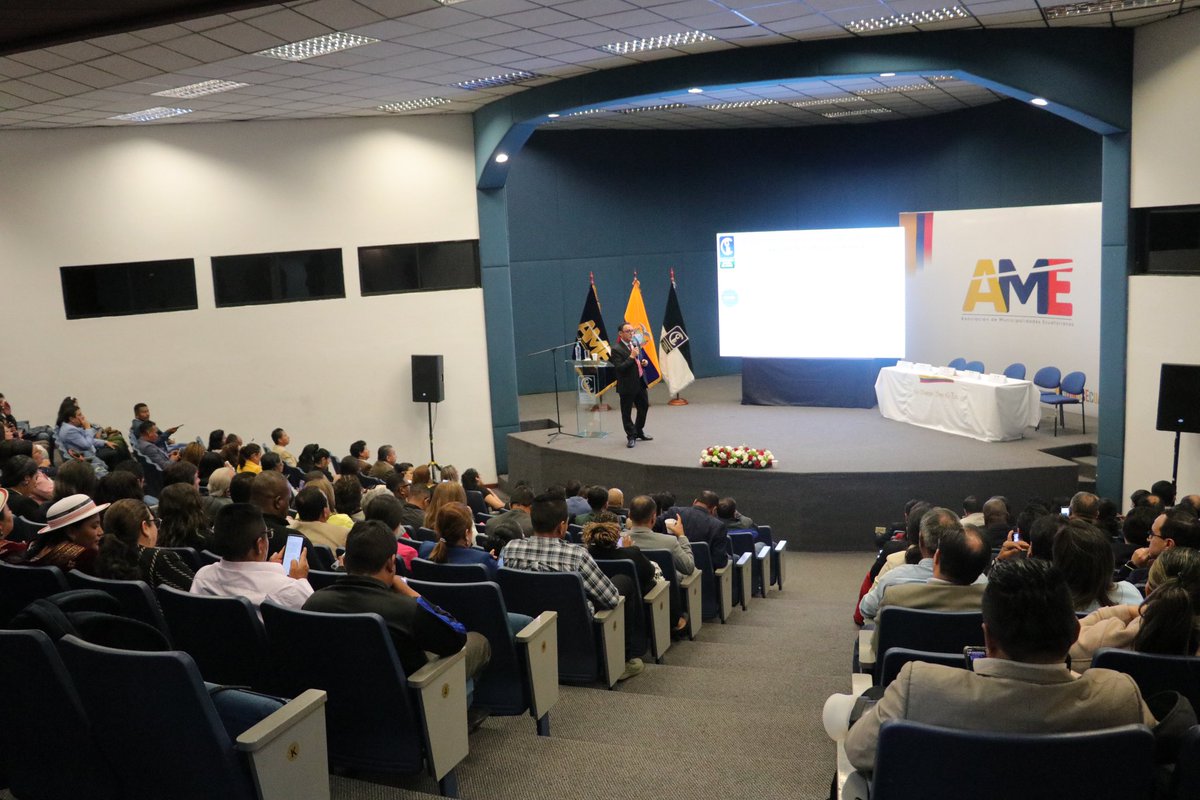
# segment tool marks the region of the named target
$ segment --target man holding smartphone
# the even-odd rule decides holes
[[[243,596],[257,607],[266,599],[289,608],[300,609],[314,591],[306,579],[309,571],[306,550],[301,541],[297,556],[285,565],[283,548],[268,560],[269,533],[259,508],[247,503],[232,503],[220,509],[215,520],[211,549],[222,557],[222,561],[203,567],[196,573],[190,590],[192,594],[218,596]],[[297,552],[293,543],[292,552]]]

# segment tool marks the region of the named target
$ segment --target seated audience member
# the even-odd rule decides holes
[[[191,463],[199,469],[206,452],[202,444],[194,441],[182,446],[179,458],[181,462]]]
[[[222,561],[203,567],[195,573],[190,592],[194,594],[214,596],[243,596],[256,606],[267,600],[291,608],[301,608],[314,591],[307,580],[308,570],[307,549],[302,549],[300,557],[285,568],[282,562],[282,549],[268,559],[269,535],[261,511],[252,504],[232,503],[218,513],[213,533],[211,550],[222,557]]]
[[[586,487],[585,498],[589,507],[589,512],[575,517],[574,524],[585,526],[603,512],[607,513],[609,492],[607,488],[598,485]]]
[[[332,484],[333,478],[330,466],[331,455],[329,451],[316,444],[308,444],[303,449],[298,460],[298,468],[307,474],[316,471],[320,472]]]
[[[53,480],[48,476],[56,471],[48,454],[48,445],[39,442],[33,444],[30,456],[37,466],[38,472],[31,496],[42,503],[53,498]]]
[[[945,611],[972,611],[980,609],[986,583],[982,577],[991,560],[991,550],[983,536],[974,526],[950,527],[942,531],[937,549],[933,556],[933,576],[923,583],[905,583],[892,586],[883,594],[879,610],[890,607]],[[878,624],[872,642],[878,642]]]
[[[615,514],[620,517],[624,516],[628,517],[628,510],[624,505],[624,496],[621,489],[614,487],[609,489],[608,495],[607,510]],[[714,496],[714,510],[715,508],[715,494]]]
[[[871,771],[874,765],[880,726],[890,719],[905,719],[954,729],[1019,733],[1062,733],[1095,730],[1129,724],[1156,724],[1131,677],[1108,670],[1091,670],[1079,677],[1066,666],[1066,655],[1079,629],[1066,581],[1054,566],[1038,559],[1011,559],[995,564],[982,599],[986,657],[974,662],[974,671],[922,662],[907,663],[879,700],[849,729],[844,744],[850,763],[859,771]]]
[[[1147,571],[1154,560],[1167,550],[1179,546],[1200,549],[1200,526],[1195,515],[1189,509],[1173,508],[1158,515],[1152,526],[1147,546],[1136,550],[1127,562],[1117,569],[1115,576],[1118,580],[1128,580],[1134,583],[1145,583]]]
[[[97,505],[88,495],[76,494],[62,498],[51,505],[46,514],[47,525],[39,530],[37,538],[26,551],[24,562],[32,566],[57,566],[65,573],[74,568],[88,574],[94,574],[95,561],[99,551],[99,542],[103,533],[100,514],[108,505]]]
[[[225,445],[220,452],[220,456],[225,464],[227,464],[236,469],[239,462],[239,457],[241,449],[241,445],[231,443]]]
[[[299,467],[296,458],[286,449],[290,442],[290,437],[284,429],[280,428],[275,428],[271,433],[272,445],[271,452],[277,455],[282,463],[290,467]]]
[[[284,470],[284,465],[278,454],[271,452],[263,453],[260,460],[260,466],[262,471],[273,471],[282,473]]]
[[[439,538],[428,559],[437,563],[460,564],[479,564],[484,566],[490,580],[495,578],[498,568],[496,558],[489,553],[472,547],[475,531],[472,514],[466,505],[455,503],[445,504],[439,511],[436,522]]]
[[[1113,541],[1120,539],[1122,534],[1121,526],[1123,519],[1118,505],[1113,501],[1107,498],[1101,498],[1099,503],[1098,516],[1096,526]]]
[[[101,541],[94,571],[98,577],[115,580],[142,580],[152,587],[164,585],[183,591],[190,589],[194,574],[177,553],[158,546],[158,528],[148,507],[141,500],[123,499],[112,504],[103,516],[104,535]]]
[[[407,496],[403,504],[403,525],[413,526],[414,536],[416,530],[424,526],[425,510],[431,498],[432,487],[426,482],[413,481],[407,488]]]
[[[139,424],[137,431],[137,437],[133,443],[134,449],[147,461],[162,470],[169,464],[179,459],[179,451],[175,450],[169,454],[158,444],[160,437],[157,425],[150,419]]]
[[[1100,498],[1095,494],[1088,492],[1078,492],[1071,498],[1068,508],[1068,519],[1081,519],[1094,525],[1099,515]]]
[[[237,467],[237,472],[248,472],[256,474],[260,473],[262,470],[261,464],[262,450],[258,444],[252,442],[241,447],[238,452]]]
[[[384,619],[401,665],[407,675],[412,675],[428,662],[427,653],[443,656],[450,656],[465,648],[465,664],[468,681],[480,675],[490,659],[490,646],[486,638],[476,632],[467,632],[464,626],[443,610],[425,600],[396,575],[396,544],[394,535],[380,521],[363,521],[355,524],[348,537],[344,562],[347,574],[333,584],[313,594],[304,604],[304,610],[328,613],[377,613]]]
[[[224,446],[228,447],[232,445],[233,446],[240,450],[244,443],[241,437],[235,433],[230,432],[226,436],[224,442]]]
[[[413,480],[414,465],[410,462],[400,462],[395,465],[395,471],[404,477],[406,483],[411,483]]]
[[[193,486],[186,484],[175,484],[163,490],[159,498],[158,513],[160,521],[157,540],[162,547],[192,547],[198,550],[209,549],[211,536],[201,497]]]
[[[216,429],[210,432],[208,440],[207,451],[218,454],[224,445],[225,433],[223,429]]]
[[[657,533],[652,528],[657,507],[653,499],[646,495],[640,495],[631,500],[628,519],[629,527],[628,535],[632,543],[642,549],[662,549],[670,551],[675,569],[681,575],[690,575],[696,570],[690,541],[684,524],[675,519],[672,524],[666,525],[667,533]]]
[[[921,559],[920,550],[920,525],[923,515],[933,508],[929,503],[918,501],[909,510],[906,516],[905,538],[885,543],[872,569],[874,577],[868,589],[874,586],[884,574],[899,566],[918,563]]]
[[[733,530],[747,530],[756,531],[757,536],[756,526],[751,518],[739,513],[735,499],[731,497],[721,498],[718,503],[716,513],[717,517],[725,527],[727,532]]]
[[[673,506],[659,516],[653,528],[656,532],[667,533],[666,520],[677,519],[682,523],[685,535],[692,542],[704,542],[708,544],[714,569],[719,569],[729,563],[730,553],[730,545],[725,527],[715,515],[719,499],[713,491],[703,491],[690,507]]]
[[[425,484],[427,485],[436,483],[432,476],[431,465],[423,464],[413,468],[411,480],[413,484]]]
[[[637,621],[633,614],[642,614],[641,604],[631,580],[626,575],[610,579],[599,568],[585,549],[564,541],[568,517],[565,497],[547,492],[534,499],[531,508],[531,519],[534,531],[534,537],[509,542],[503,550],[504,566],[511,569],[539,572],[574,572],[580,575],[590,607],[602,609],[615,608],[623,595],[626,599],[624,606],[626,638],[626,668],[619,680],[624,680],[640,673],[644,666],[635,649],[632,634]]]
[[[964,525],[971,525],[981,528],[984,526],[984,516],[980,502],[973,494],[963,499],[962,504],[962,515],[959,522]]]
[[[95,498],[98,503],[111,504],[123,499],[130,499],[145,502],[142,484],[134,474],[123,470],[117,470],[109,473],[99,480]]]
[[[423,523],[424,527],[436,530],[436,515],[442,506],[451,503],[457,503],[466,504],[465,490],[461,484],[455,481],[436,484],[432,492],[430,500],[426,506]]]
[[[1044,559],[1048,561],[1052,560],[1053,543],[1060,532],[1066,528],[1069,520],[1054,511],[1035,520],[1030,531],[1028,542],[1019,544],[1027,544],[1026,550],[1028,557]]]
[[[28,546],[26,542],[16,541],[8,539],[14,528],[14,515],[8,507],[9,491],[0,487],[0,561],[11,562],[23,559]]]
[[[491,512],[504,509],[504,502],[482,482],[476,469],[468,468],[462,475],[461,482],[465,491],[476,491],[480,493],[485,503]]]
[[[567,481],[565,487],[566,498],[569,516],[577,518],[590,512],[590,508],[589,504],[584,496],[584,488],[579,480],[572,478]]]
[[[397,458],[396,452],[393,446],[385,444],[379,447],[377,453],[378,459],[370,468],[368,472],[369,476],[377,479],[384,480],[387,476],[396,472],[395,466]]]
[[[199,491],[200,485],[199,472],[195,465],[186,461],[177,461],[169,464],[163,469],[162,480],[163,488],[177,483],[181,483],[192,486]]]
[[[70,461],[60,466],[54,477],[54,491],[52,501],[56,501],[75,494],[85,494],[94,498],[98,488],[98,477],[94,470],[86,462]],[[140,470],[130,470],[140,479]],[[128,462],[129,467],[137,467],[133,462]],[[126,462],[122,462],[117,468],[126,466]],[[44,506],[43,510],[48,510],[48,506]]]
[[[878,581],[859,603],[859,611],[865,619],[874,619],[877,614],[884,594],[890,587],[908,583],[925,584],[933,577],[933,557],[939,546],[941,537],[945,532],[962,530],[958,516],[947,508],[933,508],[922,516],[919,523],[920,533],[919,545],[921,558],[917,564],[905,564],[895,568],[880,577]]]
[[[398,469],[393,468],[389,474],[382,478],[384,488],[402,503],[407,502],[409,491],[409,482]]]
[[[993,496],[984,503],[982,509],[983,525],[979,526],[983,532],[990,548],[1000,548],[1012,529],[1012,520],[1009,510],[1007,500],[1001,496]]]
[[[294,504],[298,519],[291,522],[291,527],[305,535],[315,545],[322,545],[335,549],[345,547],[348,528],[328,523],[330,512],[327,497],[319,487],[307,486],[295,496]]]
[[[93,428],[78,405],[73,403],[74,398],[67,398],[60,409],[59,420],[55,434],[56,446],[66,455],[88,462],[99,475],[107,471],[111,466],[124,457],[117,445],[119,433],[110,429]]]
[[[459,473],[456,467],[451,464],[447,464],[442,467],[440,473],[440,482],[447,483],[461,483]]]
[[[1174,482],[1164,479],[1153,483],[1150,488],[1150,493],[1159,497],[1161,502],[1164,507],[1170,507],[1175,505],[1176,490]]]
[[[632,561],[637,572],[640,590],[645,594],[659,581],[665,581],[661,568],[647,557],[634,542],[629,531],[622,533],[617,516],[605,510],[597,513],[594,519],[584,526],[582,534],[583,543],[593,559],[623,559]],[[671,617],[674,621],[674,632],[679,633],[687,627],[688,617],[682,609],[682,603],[675,586],[670,586],[669,591]],[[639,498],[635,498],[631,505],[635,507]]]
[[[1130,496],[1130,509],[1138,507],[1146,497],[1150,495],[1150,491],[1146,489],[1137,489],[1132,492]]]
[[[244,472],[242,473],[237,473],[231,478],[229,487],[228,494],[232,502],[237,503],[241,503],[250,502],[255,475],[252,473]]]
[[[139,403],[134,406],[134,416],[130,428],[130,443],[139,439],[141,425],[151,419],[149,406],[144,403]],[[170,428],[160,430],[158,439],[153,443],[165,452],[171,446],[170,439],[181,426],[175,426]],[[176,449],[182,449],[183,445],[178,445]]]
[[[15,515],[31,519],[36,515],[41,501],[33,495],[40,473],[35,461],[28,455],[14,455],[0,466],[0,486],[8,491],[8,507]]]
[[[282,550],[286,547],[287,536],[299,533],[290,527],[287,515],[291,498],[291,489],[285,478],[279,472],[262,472],[254,477],[251,486],[251,503],[259,509],[269,533],[269,555]],[[311,551],[311,542],[304,536],[304,547]]]
[[[207,485],[208,493],[203,498],[204,511],[210,527],[215,520],[216,515],[222,507],[233,502],[229,494],[231,483],[236,473],[231,467],[220,467],[210,474]]]
[[[334,513],[328,520],[331,524],[343,526],[348,530],[352,527],[354,523],[364,519],[361,507],[364,489],[356,475],[341,474],[333,484],[335,503]]]
[[[1134,507],[1124,518],[1121,524],[1122,541],[1112,543],[1115,564],[1125,564],[1137,549],[1147,546],[1149,535],[1155,520],[1160,514],[1150,507]]]
[[[527,538],[534,534],[530,514],[530,510],[534,495],[532,490],[527,484],[519,483],[513,489],[510,495],[510,510],[501,513],[490,518],[485,525],[486,544],[485,548],[495,554],[499,554],[510,541]]]
[[[1164,552],[1150,569],[1145,602],[1139,604],[1117,605],[1101,608],[1081,620],[1079,635],[1070,652],[1072,668],[1079,672],[1088,667],[1096,651],[1104,647],[1110,647],[1164,655],[1197,655],[1200,649],[1200,550],[1185,547],[1176,547]]]
[[[1114,563],[1109,539],[1098,528],[1079,519],[1072,519],[1054,539],[1052,547],[1052,561],[1063,575],[1071,592],[1076,612],[1090,613],[1103,606],[1138,604],[1142,599],[1141,593],[1131,584],[1124,581],[1113,583]]]
[[[367,444],[364,440],[357,440],[350,445],[349,450],[349,458],[355,459],[356,472],[365,473],[369,471],[371,465],[369,459],[369,450]],[[339,474],[346,467],[342,466],[339,470]],[[346,460],[342,459],[342,465],[346,465]]]
[[[364,510],[366,521],[380,521],[389,528],[397,540],[396,550],[404,565],[406,570],[411,571],[413,559],[417,557],[418,552],[411,544],[403,525],[402,516],[402,504],[394,496],[385,494],[375,498],[368,504]]]

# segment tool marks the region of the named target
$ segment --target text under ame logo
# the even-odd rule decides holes
[[[1074,305],[1064,299],[1070,294],[1071,284],[1065,277],[1073,268],[1065,265],[1073,263],[1072,259],[1043,259],[1036,260],[1028,275],[1022,280],[1011,259],[1000,259],[998,270],[991,259],[978,259],[963,305],[963,313],[976,312],[978,305],[992,305],[992,311],[987,313],[1006,314],[1010,312],[1014,292],[1018,302],[1024,306],[1036,292],[1036,314],[1040,316],[1072,317]]]

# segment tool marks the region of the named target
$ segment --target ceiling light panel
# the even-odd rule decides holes
[[[376,43],[379,39],[343,32],[336,32],[256,52],[255,55],[289,61],[301,61],[346,50],[364,45]]]
[[[863,98],[856,96],[838,97],[788,102],[787,105],[797,108],[806,108],[833,105],[839,105],[864,102]]]
[[[534,73],[521,70],[460,82],[453,84],[457,88],[473,91],[483,89],[500,87],[515,84],[539,77]]]
[[[890,109],[880,108],[868,108],[855,110],[830,112],[822,113],[821,116],[832,119],[847,117],[892,113]]]
[[[620,109],[618,113],[627,114],[633,114],[645,112],[667,111],[692,107],[687,104],[681,103],[670,103],[658,105],[636,107],[625,109]]]
[[[861,96],[866,96],[897,93],[904,93],[927,90],[934,88],[931,84],[924,83],[890,86],[856,91],[855,94]]]
[[[1103,0],[1099,2],[1084,2],[1046,7],[1044,13],[1047,19],[1055,19],[1073,17],[1101,13],[1110,13],[1159,6],[1177,5],[1180,0]]]
[[[152,93],[155,96],[183,99],[190,99],[246,87],[248,83],[225,80],[208,80],[175,88]]]
[[[607,52],[619,55],[624,55],[680,46],[701,42],[716,41],[715,36],[696,30],[606,44],[598,48]]]
[[[155,107],[110,117],[109,119],[125,121],[146,122],[192,113],[192,109],[161,107]]]
[[[377,107],[377,110],[392,113],[399,113],[432,108],[443,105],[449,104],[451,101],[445,98],[439,97],[428,97],[386,104]]]
[[[971,17],[969,13],[959,5],[952,6],[887,16],[863,19],[847,23],[842,27],[853,33],[862,33],[888,30],[899,27],[908,27]]]
[[[706,105],[703,107],[711,111],[718,111],[735,110],[774,105],[779,105],[778,101],[767,99],[757,99],[759,100],[739,101]]]

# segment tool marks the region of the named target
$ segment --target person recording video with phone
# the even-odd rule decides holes
[[[643,431],[649,404],[644,372],[650,363],[643,351],[640,334],[635,334],[633,325],[625,321],[619,330],[618,341],[611,349],[609,362],[617,372],[617,392],[620,398],[622,421],[627,438],[627,447],[634,447],[637,440],[652,441]],[[638,411],[635,422],[632,413],[634,407]]]

